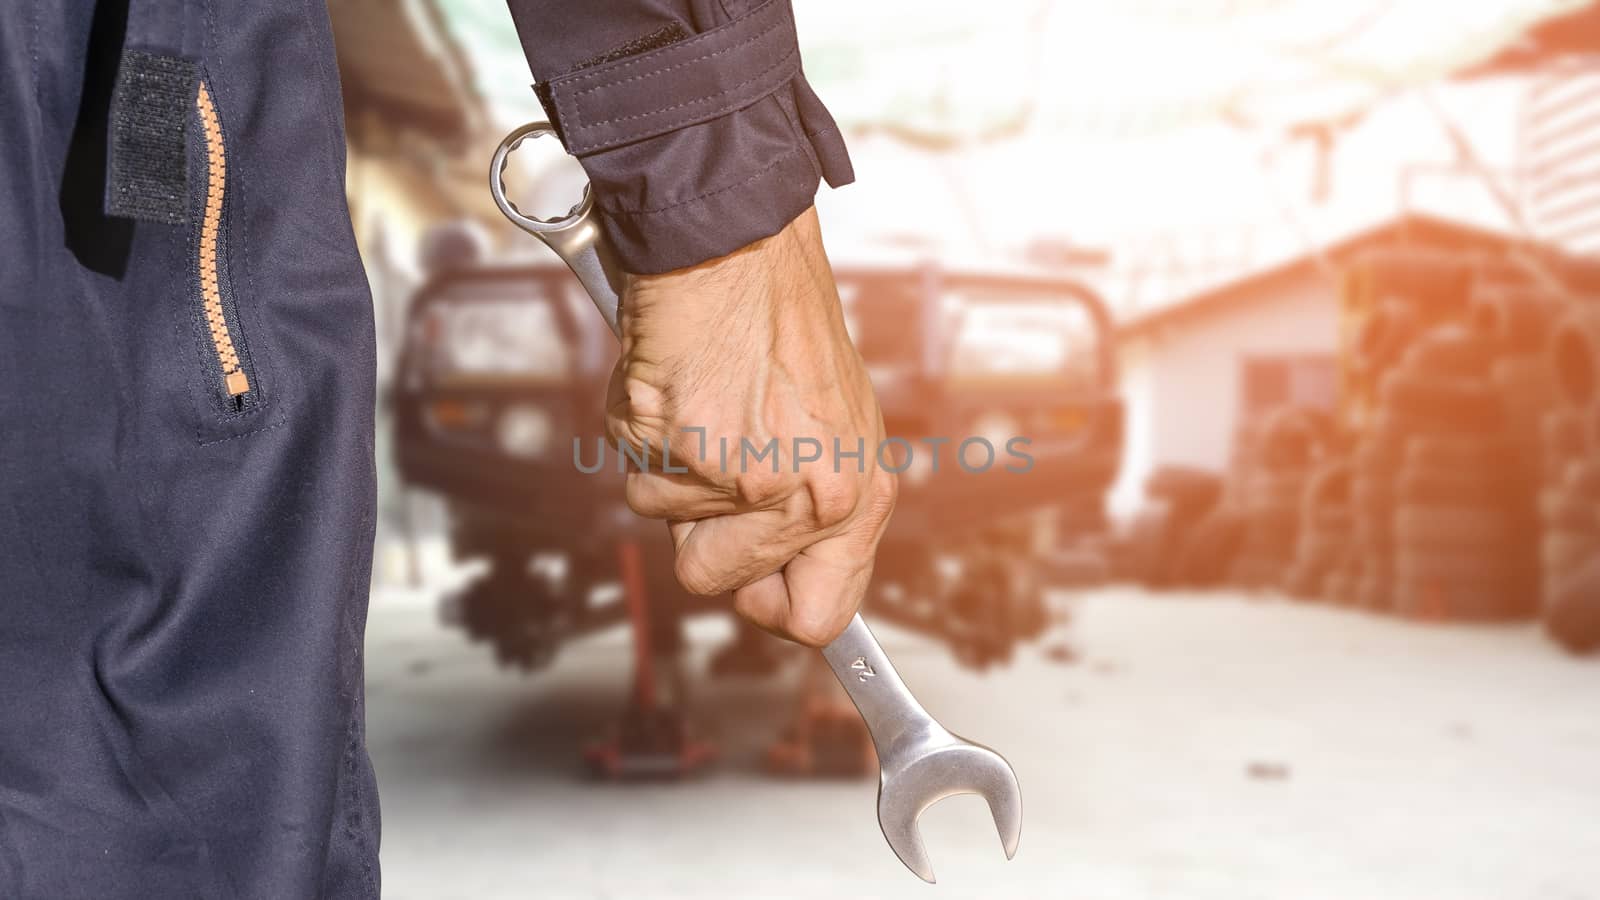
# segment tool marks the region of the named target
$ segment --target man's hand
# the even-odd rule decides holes
[[[884,435],[881,413],[863,365],[845,330],[840,303],[814,211],[810,209],[777,234],[722,258],[664,275],[631,277],[621,308],[621,353],[608,396],[608,430],[613,438],[651,453],[649,470],[628,473],[627,498],[635,513],[667,520],[676,550],[676,577],[687,590],[704,595],[733,591],[736,611],[760,627],[803,644],[820,647],[838,635],[858,608],[871,578],[874,554],[895,502],[895,477],[878,466],[877,452]],[[664,440],[671,443],[671,464],[688,472],[665,472],[660,455]],[[777,456],[758,457],[776,439]]]

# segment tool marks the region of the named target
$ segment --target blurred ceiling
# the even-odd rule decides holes
[[[353,120],[370,113],[391,124],[441,140],[460,141],[469,138],[485,117],[484,103],[474,84],[473,73],[434,0],[330,0],[328,6],[334,30],[347,117]],[[352,141],[359,141],[359,134],[352,133]]]
[[[1295,129],[1314,123],[1342,124],[1398,91],[1451,76],[1516,44],[1529,29],[1591,5],[1584,0],[1358,0],[1125,0],[1121,2],[1014,0],[935,5],[937,16],[913,0],[884,0],[871,4],[815,0],[807,5],[807,70],[836,113],[856,128],[883,128],[931,143],[1044,132],[1103,139],[1145,138],[1220,120],[1237,125]],[[851,35],[872,35],[871,44]]]
[[[807,0],[795,3],[809,76],[842,124],[856,132],[880,130],[933,146],[1028,132],[1105,139],[1143,138],[1219,121],[1287,129],[1347,120],[1397,91],[1522,53],[1526,62],[1587,44],[1579,32],[1595,5],[1585,0],[1173,0],[880,0]],[[503,4],[489,0],[439,0],[451,27],[471,55],[478,82],[504,122],[538,115],[527,86],[528,72]]]

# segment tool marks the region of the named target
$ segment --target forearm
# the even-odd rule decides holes
[[[788,0],[508,0],[546,111],[590,176],[603,226],[628,271],[657,274],[699,263],[775,234],[809,207],[822,178],[836,187],[854,178],[845,147],[832,119],[800,73]]]

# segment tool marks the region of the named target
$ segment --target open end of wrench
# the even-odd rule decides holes
[[[901,861],[925,882],[935,883],[933,868],[916,824],[922,813],[942,799],[963,794],[977,794],[986,800],[1008,860],[1013,857],[1019,844],[1022,819],[1021,792],[1015,773],[1002,756],[987,748],[950,734],[941,746],[926,749],[904,767],[882,772],[878,809],[880,826],[886,839]]]
[[[995,751],[960,737],[943,728],[912,695],[868,627],[857,614],[836,639],[821,650],[822,654],[861,714],[876,747],[881,770],[878,810],[881,830],[894,852],[911,871],[930,884],[936,879],[916,824],[922,812],[947,796],[976,793],[986,799],[1008,860],[1015,854],[1020,837],[1022,813],[1020,786],[1010,764]]]

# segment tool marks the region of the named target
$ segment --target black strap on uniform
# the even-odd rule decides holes
[[[189,0],[130,0],[127,29],[110,107],[107,185],[104,201],[107,215],[166,224],[187,222],[190,196],[187,186],[187,131],[197,91],[199,41],[202,37],[200,4]]]
[[[765,98],[792,81],[800,71],[800,56],[790,0],[767,0],[749,13],[704,33],[676,40],[656,49],[578,69],[535,86],[538,97],[569,153],[580,155],[627,144],[716,118]]]

